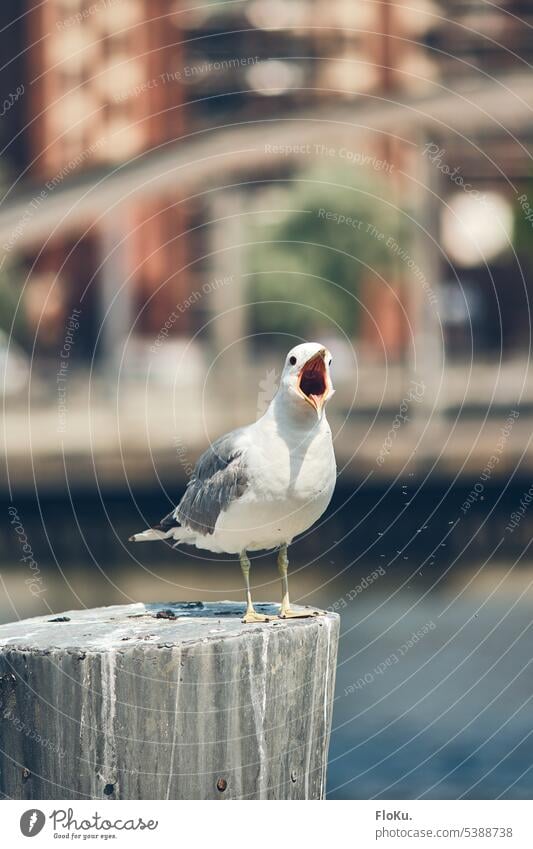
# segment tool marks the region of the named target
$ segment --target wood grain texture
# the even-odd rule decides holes
[[[242,625],[243,606],[232,602],[217,603],[133,604],[70,612],[0,626],[0,791],[5,797],[21,799],[317,799],[324,795],[339,626],[339,616],[329,613],[314,618]],[[256,605],[259,612],[276,612],[274,605]]]

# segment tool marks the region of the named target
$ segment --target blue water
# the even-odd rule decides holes
[[[472,593],[461,587],[423,597],[423,591],[402,590],[396,597],[367,590],[340,612],[342,625],[328,777],[329,799],[406,798],[501,798],[518,799],[533,797],[533,607],[530,598],[517,599],[529,582],[525,578],[513,592],[493,592],[497,579]],[[416,629],[427,632],[409,646],[405,643]],[[360,679],[353,692],[345,691]]]

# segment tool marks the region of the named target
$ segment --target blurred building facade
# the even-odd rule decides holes
[[[173,68],[180,63],[180,43],[167,19],[168,2],[136,0],[89,3],[76,0],[49,0],[32,6],[26,20],[29,49],[26,60],[28,77],[34,81],[27,104],[29,169],[32,179],[41,181],[50,193],[87,170],[119,168],[127,161],[178,137],[183,131],[182,86],[168,83]],[[187,293],[187,276],[176,272],[186,265],[185,241],[177,237],[185,230],[186,214],[179,201],[170,205],[164,197],[160,202],[122,209],[116,214],[127,217],[120,232],[135,234],[123,244],[119,261],[113,267],[126,282],[133,311],[146,304],[140,319],[140,331],[161,326],[175,302]],[[40,307],[45,323],[49,300],[63,301],[63,313],[55,323],[59,334],[66,316],[83,295],[85,313],[77,351],[87,352],[93,347],[105,302],[99,268],[117,233],[109,219],[99,222],[88,222],[85,231],[73,230],[67,220],[46,244],[24,258],[32,268],[29,291]]]
[[[230,126],[245,126],[270,119],[275,121],[337,104],[353,104],[355,119],[359,104],[453,88],[455,81],[522,69],[532,50],[528,33],[529,9],[526,3],[481,4],[467,1],[443,6],[430,0],[395,3],[365,0],[255,0],[239,3],[215,3],[190,9],[169,0],[49,0],[27,3],[27,13],[14,30],[25,58],[16,61],[27,82],[28,96],[18,105],[21,145],[12,147],[15,158],[23,156],[24,178],[49,193],[66,188],[86,173],[103,174],[135,166],[141,157],[156,156],[170,145]],[[56,348],[67,314],[84,297],[85,317],[77,351],[87,354],[93,350],[101,319],[122,287],[125,311],[135,318],[134,333],[154,338],[173,310],[211,273],[208,258],[213,243],[206,223],[212,214],[208,199],[185,198],[174,192],[162,192],[160,199],[124,205],[79,231],[66,220],[43,244],[25,245],[20,258],[31,272],[27,288],[28,316],[37,316],[41,348]],[[520,272],[497,260],[493,268],[467,264],[461,280],[441,269],[445,285],[471,291],[470,301],[444,317],[452,351],[468,348],[469,316],[472,312],[481,351],[524,342],[527,332]],[[503,132],[484,133],[482,154],[476,151],[476,135],[463,139],[444,131],[427,158],[446,195],[456,186],[442,177],[443,167],[454,170],[476,191],[510,192],[504,178],[529,179],[528,155]],[[363,349],[370,351],[384,345],[392,360],[405,354],[411,307],[405,281],[390,282],[394,295],[370,281],[360,294],[375,321],[361,323]],[[375,156],[391,164],[391,192],[406,191],[401,173],[421,167],[391,133],[375,134],[371,142]],[[171,334],[191,335],[204,317],[193,304],[172,327]],[[296,173],[300,165],[276,162],[261,169],[263,183]],[[499,320],[515,329],[499,339]],[[111,252],[114,258],[107,282],[103,266]],[[443,305],[457,303],[453,290]],[[501,295],[496,305],[493,288]]]

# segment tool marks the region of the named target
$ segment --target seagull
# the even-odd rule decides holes
[[[310,528],[325,511],[332,497],[336,480],[336,465],[331,431],[324,409],[334,392],[330,374],[331,354],[322,344],[304,343],[293,347],[287,354],[278,390],[263,416],[253,423],[217,438],[199,459],[178,505],[154,527],[133,535],[129,540],[136,542],[167,539],[213,552],[239,555],[246,593],[245,623],[268,621],[277,617],[263,615],[255,611],[252,601],[249,581],[250,563],[248,552],[262,550],[278,550],[277,563],[282,585],[281,619],[310,617],[322,612],[311,608],[292,609],[289,602],[287,549],[295,537]]]

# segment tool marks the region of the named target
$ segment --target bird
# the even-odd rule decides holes
[[[307,342],[294,346],[287,354],[277,391],[263,415],[250,425],[241,427],[216,439],[198,460],[181,499],[175,508],[155,526],[130,537],[130,541],[172,540],[174,547],[183,544],[212,552],[238,555],[245,586],[246,606],[243,623],[267,622],[278,617],[261,614],[255,610],[251,596],[249,551],[277,551],[277,563],[282,589],[279,619],[301,618],[318,615],[322,612],[310,607],[294,609],[290,605],[288,581],[288,547],[296,536],[308,530],[322,515],[330,503],[336,483],[336,465],[331,428],[326,417],[326,405],[334,393],[330,370],[332,359],[329,350],[319,343]]]

